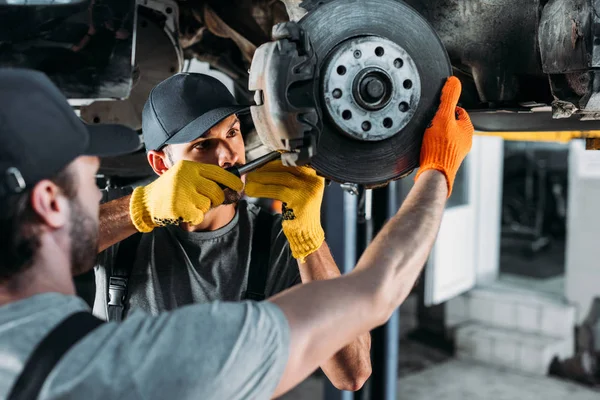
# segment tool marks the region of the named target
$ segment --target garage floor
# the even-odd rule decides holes
[[[548,377],[528,376],[515,372],[470,361],[458,360],[453,359],[436,365],[420,372],[400,378],[398,382],[398,399],[423,400],[439,399],[452,400],[536,400],[540,399],[549,400],[598,400],[600,396],[600,391],[595,391],[579,385]],[[292,391],[281,398],[287,400],[319,400],[323,398],[323,386],[322,379],[316,378],[311,378]]]

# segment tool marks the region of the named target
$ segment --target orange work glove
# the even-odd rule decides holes
[[[451,76],[447,81],[442,91],[441,102],[436,114],[424,135],[420,157],[420,167],[415,179],[416,181],[424,171],[433,169],[441,172],[446,176],[448,187],[448,198],[451,194],[456,174],[464,159],[471,149],[474,128],[466,111],[457,105],[461,92],[461,84],[458,78]]]

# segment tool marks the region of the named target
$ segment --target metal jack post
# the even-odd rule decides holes
[[[360,256],[371,242],[374,236],[373,227],[373,220],[372,216],[373,206],[373,191],[369,189],[361,188],[358,204],[358,229],[357,242],[358,254],[357,258]],[[354,394],[353,400],[366,400],[366,385]]]
[[[323,218],[327,241],[333,256],[341,270],[342,274],[350,272],[355,266],[357,259],[356,245],[357,227],[357,185],[345,184],[340,186],[336,185],[332,185],[327,188],[325,192],[324,207],[324,214]],[[353,392],[337,390],[328,379],[325,379],[324,386],[324,400],[353,400]],[[339,231],[345,232],[340,236]]]
[[[387,188],[375,191],[359,188],[355,185],[333,185],[327,188],[325,195],[324,219],[328,243],[333,254],[344,274],[350,272],[354,267],[358,258],[373,239],[374,235],[398,209],[397,182],[391,182]],[[369,400],[396,400],[398,370],[399,314],[397,310],[387,324],[374,330],[372,334],[372,376],[369,383]],[[325,385],[325,400],[365,400],[367,390],[361,390],[355,393],[336,390],[327,379]],[[340,228],[343,228],[343,237],[339,235]]]
[[[399,351],[399,310],[396,310],[386,324],[372,331],[372,374],[369,385],[370,399],[375,400],[397,400],[398,357]],[[393,181],[385,189],[379,190],[375,193],[374,200],[373,217],[374,231],[378,232],[388,219],[395,215],[399,207],[397,182]]]

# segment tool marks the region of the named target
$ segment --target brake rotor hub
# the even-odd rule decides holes
[[[409,123],[419,102],[421,91],[421,83],[418,70],[413,60],[407,52],[397,44],[385,38],[374,36],[364,36],[350,39],[342,43],[331,53],[325,64],[322,90],[327,112],[340,131],[355,139],[366,141],[379,141],[392,137],[400,131]]]

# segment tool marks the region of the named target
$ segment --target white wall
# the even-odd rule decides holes
[[[579,325],[590,311],[593,298],[600,295],[600,151],[585,151],[585,143],[581,140],[571,141],[569,156],[569,189],[567,227],[566,272],[565,278],[566,294],[567,299],[577,307],[577,315],[576,320]]]
[[[504,157],[504,140],[500,137],[480,137],[478,143],[480,156],[478,172],[479,176],[478,181],[479,185],[477,207],[477,236],[478,240],[476,264],[476,284],[479,286],[492,283],[498,278],[499,270],[501,225],[502,192]]]

